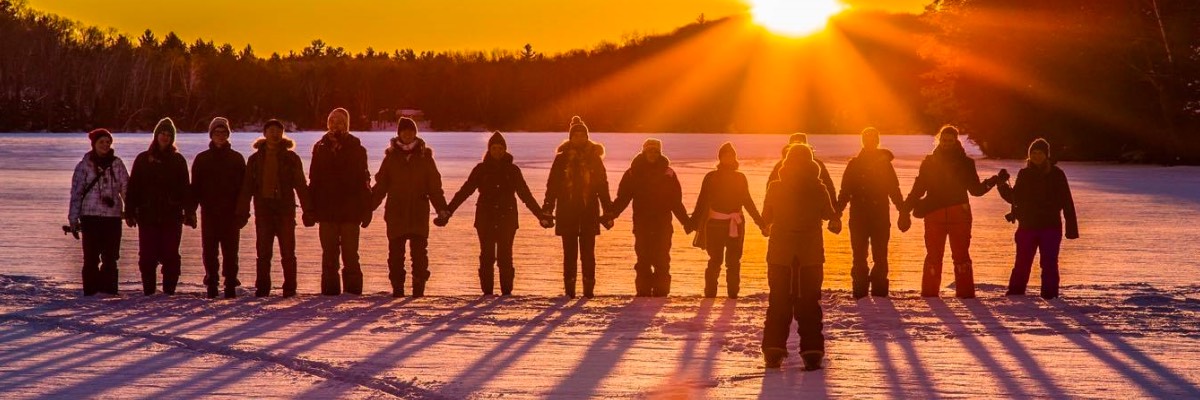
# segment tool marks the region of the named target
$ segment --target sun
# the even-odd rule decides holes
[[[838,0],[749,0],[754,21],[772,32],[783,35],[796,37],[809,35],[824,29],[830,17],[835,16],[847,7]]]

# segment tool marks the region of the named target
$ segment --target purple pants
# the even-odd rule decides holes
[[[1058,259],[1062,237],[1061,228],[1047,228],[1043,229],[1018,229],[1015,234],[1016,256],[1006,295],[1021,295],[1025,294],[1030,275],[1035,254],[1040,251],[1041,255],[1040,264],[1042,270],[1041,281],[1041,297],[1048,299],[1056,298],[1058,294],[1060,281]]]

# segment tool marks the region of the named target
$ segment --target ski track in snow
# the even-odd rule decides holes
[[[801,373],[798,357],[788,359],[782,371],[763,371],[759,347],[766,297],[757,295],[735,300],[680,297],[641,300],[622,295],[585,300],[535,296],[392,298],[383,295],[255,299],[207,300],[196,294],[145,297],[130,291],[117,298],[82,298],[71,284],[31,277],[0,275],[0,366],[0,391],[20,397],[69,397],[82,392],[106,398],[135,387],[134,397],[219,397],[244,387],[273,391],[285,384],[283,397],[346,398],[394,397],[411,399],[565,397],[676,398],[789,398],[795,395],[823,397],[1077,397],[1104,398],[1200,396],[1194,356],[1200,349],[1200,301],[1197,284],[1166,289],[1140,283],[1065,287],[1066,299],[1046,301],[1036,297],[1002,297],[999,286],[983,285],[978,300],[923,299],[904,291],[889,299],[852,300],[845,291],[826,291],[827,370]],[[185,373],[170,373],[170,367],[191,366]],[[78,342],[97,342],[86,348],[69,348]],[[242,373],[229,372],[249,365],[258,366]],[[51,376],[55,386],[40,383]]]

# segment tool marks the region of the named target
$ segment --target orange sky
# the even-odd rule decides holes
[[[693,21],[703,12],[709,19],[744,13],[748,9],[747,0],[335,0],[28,0],[30,7],[102,27],[111,27],[135,37],[148,27],[161,39],[167,32],[174,31],[189,43],[200,37],[220,43],[230,43],[239,49],[250,43],[260,57],[304,48],[312,39],[321,38],[331,45],[344,47],[351,52],[359,52],[370,46],[378,50],[409,48],[416,50],[468,50],[517,49],[530,42],[537,51],[552,53],[579,48],[590,48],[602,41],[620,42],[629,33],[665,33]],[[932,0],[842,0],[852,7],[917,12]]]

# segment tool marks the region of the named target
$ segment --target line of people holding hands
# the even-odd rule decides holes
[[[406,296],[406,260],[411,266],[411,296],[422,297],[430,275],[427,249],[431,223],[443,227],[467,199],[478,191],[474,224],[480,244],[480,289],[493,295],[497,268],[501,295],[512,295],[515,272],[513,250],[520,203],[562,239],[564,293],[574,299],[581,269],[583,297],[595,296],[596,236],[632,205],[636,296],[664,297],[671,293],[670,252],[675,220],[694,237],[693,245],[708,252],[703,296],[716,297],[723,264],[728,297],[739,296],[740,268],[747,223],[752,221],[767,238],[769,302],[762,348],[768,368],[781,364],[792,319],[799,323],[800,353],[808,369],[819,368],[824,349],[820,301],[824,260],[823,229],[840,234],[843,211],[849,207],[853,297],[889,296],[887,253],[893,207],[898,211],[897,228],[903,233],[911,227],[911,216],[923,218],[926,251],[920,295],[939,296],[946,239],[952,252],[957,298],[974,298],[973,264],[969,252],[972,218],[968,196],[982,196],[995,187],[1013,208],[1008,220],[1017,222],[1015,260],[1007,295],[1024,295],[1034,255],[1041,251],[1042,298],[1058,297],[1058,250],[1063,236],[1078,238],[1075,210],[1065,175],[1049,158],[1049,143],[1039,138],[1030,145],[1028,161],[1012,186],[1006,170],[981,181],[953,126],[940,129],[934,151],[924,159],[907,199],[902,195],[889,151],[880,147],[879,132],[871,127],[862,132],[862,149],[846,166],[839,191],[802,133],[792,135],[771,175],[760,215],[731,143],[720,146],[716,168],[705,175],[692,214],[684,207],[680,182],[658,139],[647,139],[610,198],[603,146],[591,140],[585,122],[574,116],[552,163],[542,204],[538,204],[499,131],[492,135],[482,160],[471,171],[464,185],[447,201],[432,150],[419,136],[415,121],[402,117],[372,183],[366,149],[349,130],[349,112],[339,107],[328,114],[328,131],[314,145],[308,175],[280,121],[267,121],[247,160],[231,147],[229,120],[216,117],[209,126],[210,146],[195,157],[190,170],[175,146],[176,128],[168,117],[156,124],[151,145],[137,156],[129,172],[112,150],[113,135],[102,128],[88,134],[93,147],[77,165],[72,181],[69,221],[71,229],[82,232],[84,294],[117,293],[117,264],[123,222],[138,229],[138,265],[145,295],[155,294],[161,265],[162,292],[175,294],[181,270],[179,249],[183,226],[200,227],[207,297],[217,298],[223,282],[225,298],[237,297],[239,233],[254,216],[257,254],[255,296],[270,296],[273,252],[277,242],[283,272],[282,295],[297,295],[296,223],[320,229],[322,295],[361,294],[364,286],[358,250],[360,231],[370,225],[375,210],[383,204],[388,242],[388,268],[393,297]]]

